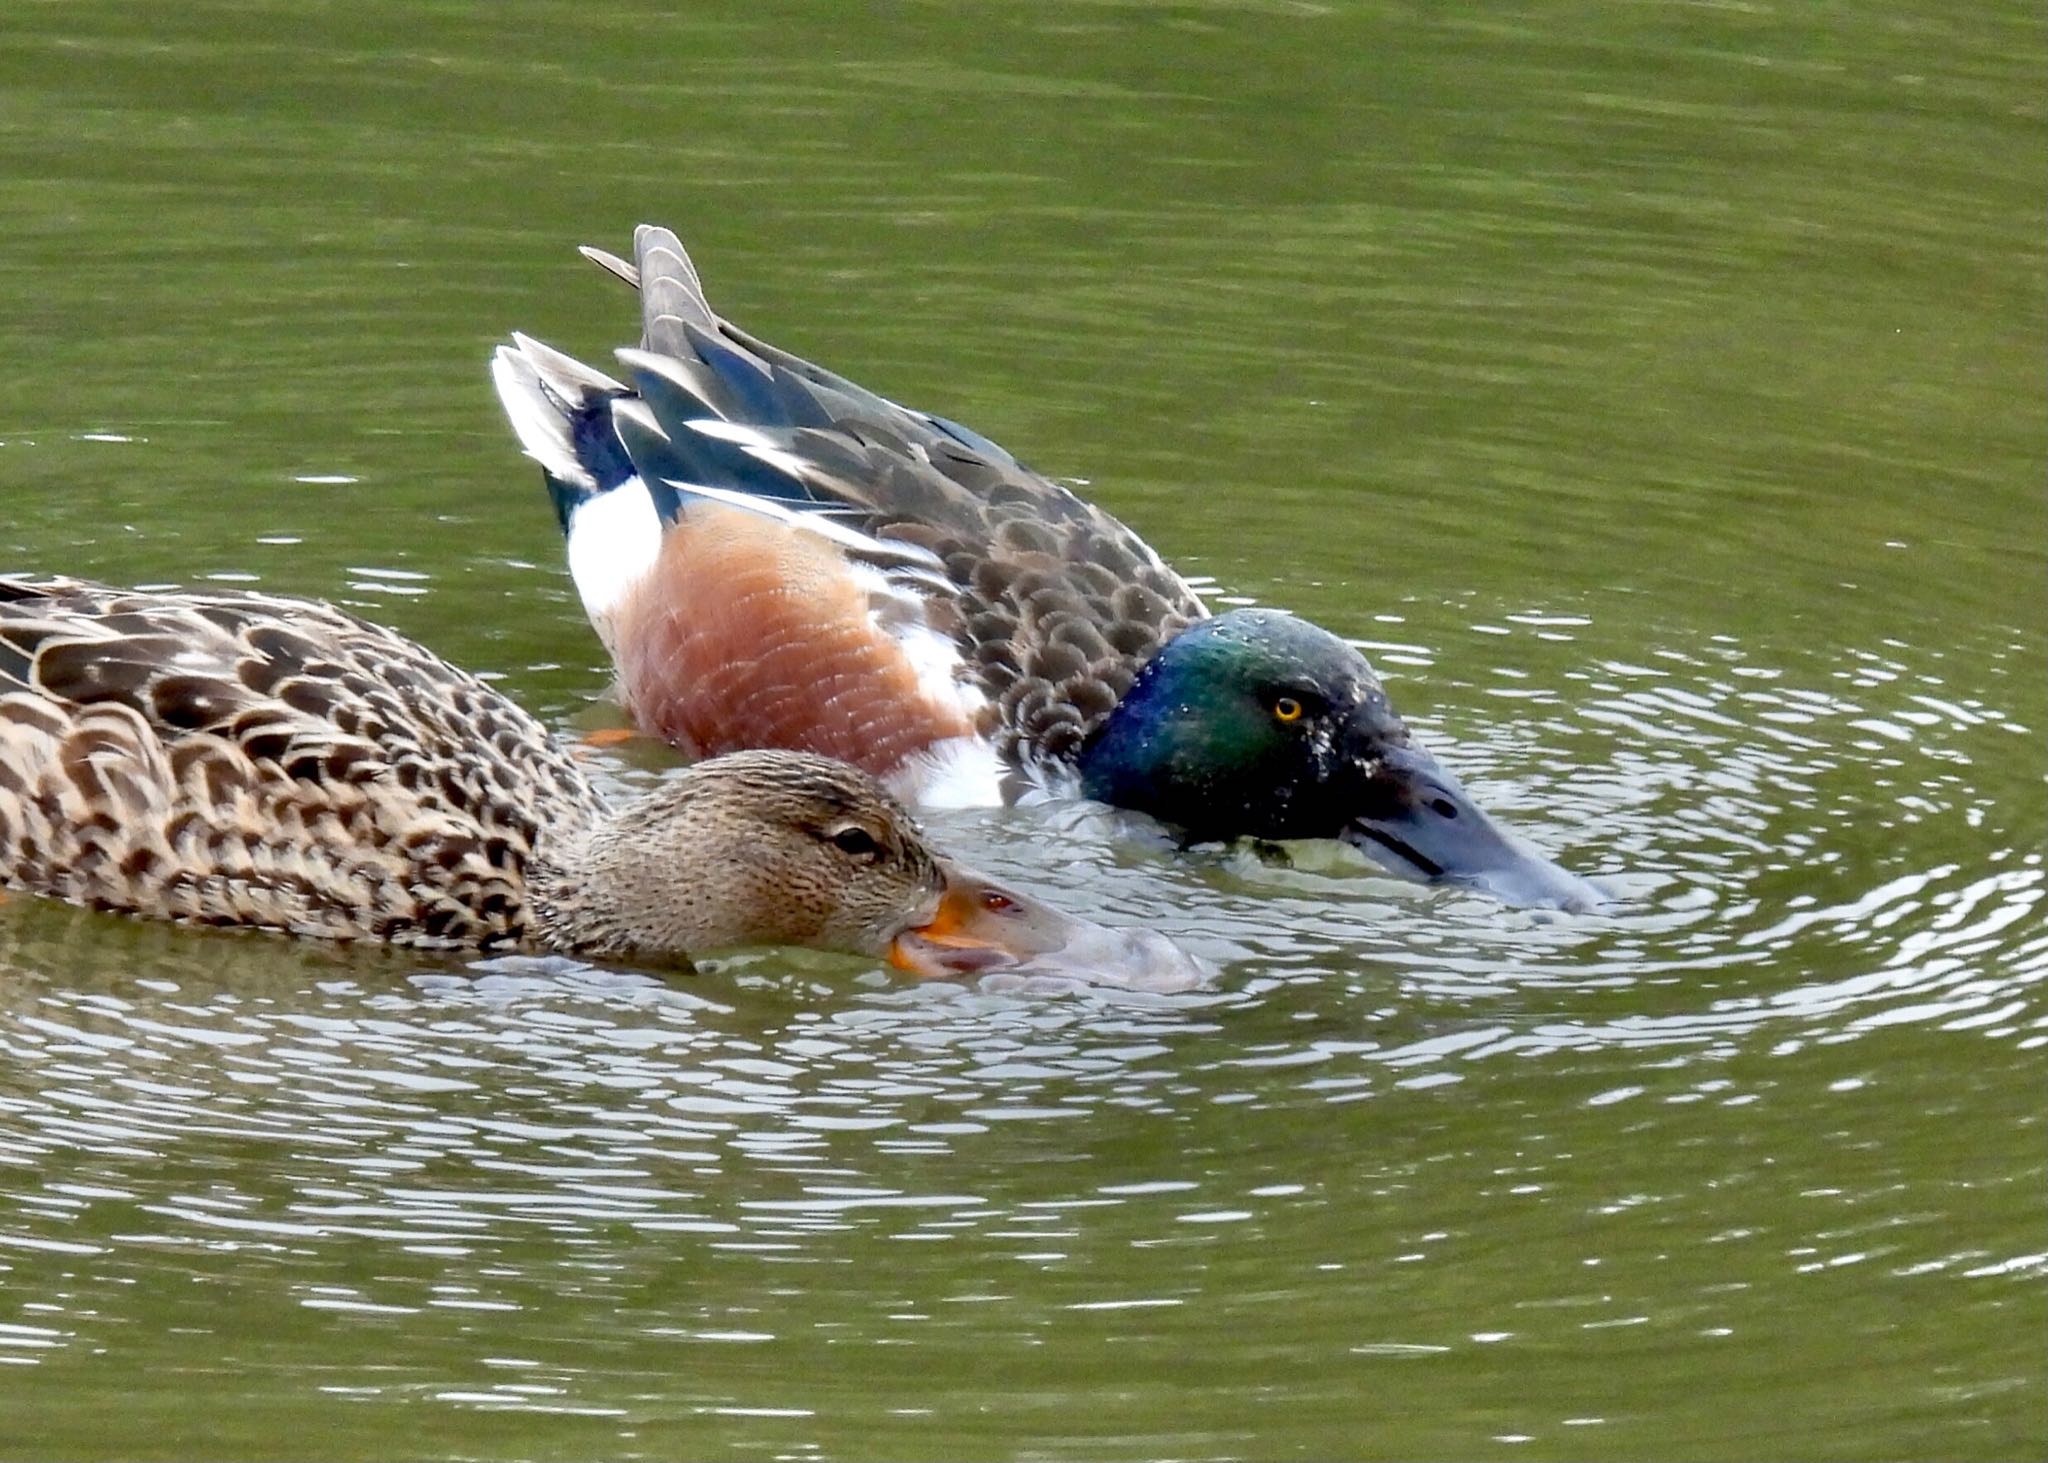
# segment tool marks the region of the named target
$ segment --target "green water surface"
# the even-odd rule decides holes
[[[1183,998],[911,985],[856,961],[761,952],[667,984],[628,972],[340,950],[142,925],[13,897],[0,910],[0,1458],[2003,1458],[2048,1454],[2048,1233],[2043,919],[2048,23],[2032,3],[1357,3],[750,3],[0,2],[0,566],[138,582],[245,582],[344,601],[485,672],[568,733],[604,721],[605,666],[568,585],[547,503],[497,415],[483,362],[515,327],[593,359],[634,336],[633,300],[572,253],[671,223],[741,325],[902,400],[964,420],[1105,503],[1221,596],[1290,606],[1365,644],[1402,707],[1489,805],[1625,900],[1611,915],[1556,920],[1388,881],[1344,860],[1160,854],[1080,806],[935,817],[948,847],[1082,910],[1164,929],[1219,964],[1215,988]],[[629,747],[607,774],[644,782],[664,758]]]

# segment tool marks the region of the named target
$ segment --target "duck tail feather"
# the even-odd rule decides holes
[[[585,245],[579,247],[578,252],[586,259],[617,278],[636,291],[640,285],[640,273],[636,266],[614,254],[597,247]]]
[[[679,356],[690,354],[684,332],[685,325],[716,329],[719,321],[708,302],[696,270],[677,236],[668,229],[643,224],[636,229],[634,254],[642,297],[643,343],[647,349]]]
[[[855,416],[887,422],[898,414],[909,414],[900,405],[822,367],[758,339],[726,322],[720,332],[730,345],[746,351],[773,371],[779,369],[809,386],[817,399],[824,400],[831,419]]]
[[[515,334],[513,344],[497,348],[491,363],[493,382],[509,421],[525,452],[542,465],[544,479],[564,533],[576,508],[588,499],[616,488],[633,475],[633,465],[611,425],[612,405],[628,396],[627,388],[603,373],[526,336]]]
[[[578,460],[571,421],[578,407],[553,390],[531,361],[515,346],[501,346],[494,352],[490,371],[503,409],[526,454],[539,462],[548,476],[591,492],[597,491],[596,477]]]
[[[726,419],[734,404],[717,375],[700,361],[633,348],[623,348],[614,353],[642,398],[671,432],[683,422],[706,418]]]
[[[612,428],[637,477],[645,486],[661,523],[671,523],[680,513],[681,504],[675,482],[689,480],[689,467],[644,401],[628,397],[615,404],[612,414]]]
[[[513,332],[514,346],[546,384],[565,401],[577,405],[585,405],[594,397],[626,394],[627,387],[600,370],[521,332]]]
[[[774,386],[769,366],[701,326],[686,322],[681,329],[689,353],[718,378],[732,406],[722,414],[729,420],[769,426],[789,425],[783,406]]]

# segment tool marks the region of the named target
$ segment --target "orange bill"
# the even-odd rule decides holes
[[[969,871],[948,866],[946,888],[933,918],[899,934],[889,946],[889,963],[922,978],[948,978],[1009,969],[1127,987],[1164,991],[1189,989],[1206,981],[1208,969],[1164,937],[1151,931],[1111,928],[1062,912]]]

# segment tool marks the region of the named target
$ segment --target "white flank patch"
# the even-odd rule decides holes
[[[614,649],[612,617],[625,594],[654,568],[659,552],[664,530],[649,492],[637,476],[577,506],[571,516],[566,539],[567,561],[587,615],[609,652]]]
[[[855,581],[870,596],[869,624],[889,638],[914,670],[920,694],[932,705],[952,711],[971,722],[989,702],[981,688],[962,676],[963,659],[957,641],[928,624],[925,598],[914,589],[893,579],[873,565],[846,561]],[[959,806],[982,806],[978,799]]]
[[[1079,772],[1069,764],[1052,762],[1042,759],[1026,759],[1019,765],[1024,787],[1013,800],[1015,806],[1024,807],[1076,800],[1082,798]],[[1129,816],[1141,818],[1145,815],[1133,814]]]
[[[1002,766],[991,743],[977,735],[950,738],[914,755],[883,780],[890,793],[909,804],[930,808],[963,808],[1001,806],[1004,801],[1001,788]]]
[[[960,680],[961,655],[955,641],[921,622],[889,624],[871,611],[871,620],[889,633],[916,673],[920,692],[934,705],[955,709],[970,721],[988,702],[980,688]]]

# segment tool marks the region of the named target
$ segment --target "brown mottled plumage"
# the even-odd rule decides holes
[[[0,869],[9,885],[87,905],[190,920],[434,945],[519,946],[531,935],[523,872],[543,822],[581,827],[604,811],[589,784],[539,725],[498,694],[407,640],[328,606],[244,592],[146,593],[61,581],[0,581]]]
[[[863,773],[823,758],[784,752],[745,752],[691,768],[614,813],[540,724],[492,689],[401,636],[323,604],[244,591],[141,592],[70,580],[0,580],[0,884],[92,907],[191,921],[436,947],[541,948],[658,958],[743,943],[808,944],[879,955],[923,974],[953,973],[1059,947],[1087,929],[938,861],[909,817]],[[1004,916],[996,935],[974,925],[984,909]]]

